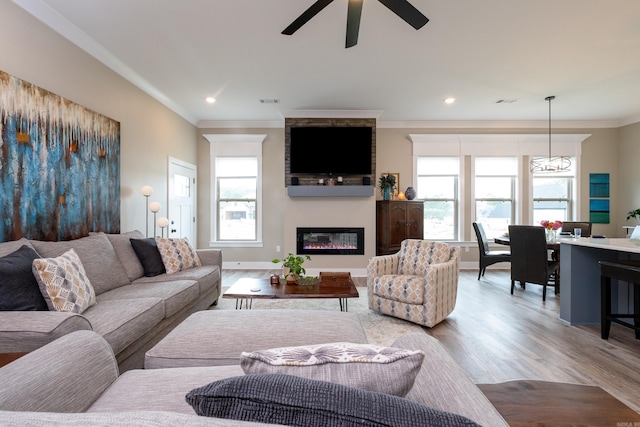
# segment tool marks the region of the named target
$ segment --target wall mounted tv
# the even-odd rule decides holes
[[[372,173],[372,127],[358,127],[336,126],[331,127],[313,126],[291,126],[290,131],[290,174],[332,174],[336,176],[345,175],[367,175]]]

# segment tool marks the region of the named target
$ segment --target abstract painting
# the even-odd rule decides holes
[[[593,223],[599,223],[606,224],[610,223],[610,178],[608,173],[591,173],[589,178],[590,192],[589,208],[590,221]]]
[[[120,232],[120,123],[0,70],[0,242],[24,238],[50,241],[69,240],[85,236],[91,231]]]

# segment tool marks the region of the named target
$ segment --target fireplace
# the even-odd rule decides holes
[[[297,228],[297,254],[310,255],[364,255],[364,228],[312,227],[314,228]]]

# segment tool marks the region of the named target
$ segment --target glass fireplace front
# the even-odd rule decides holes
[[[364,228],[359,228],[315,227],[313,228],[297,228],[297,254],[312,255],[364,255]]]

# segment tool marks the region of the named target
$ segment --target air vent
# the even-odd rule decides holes
[[[512,98],[514,99],[499,99],[494,102],[497,104],[508,104],[517,102],[518,99]]]
[[[276,104],[280,103],[280,100],[278,99],[260,99],[260,103],[265,104]]]

